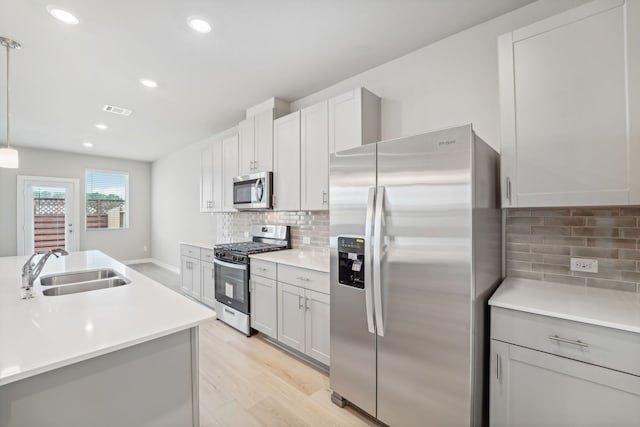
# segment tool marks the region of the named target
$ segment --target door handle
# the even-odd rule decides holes
[[[306,311],[310,310],[309,302],[309,298],[306,298],[305,296],[305,309]]]
[[[365,281],[364,285],[365,297],[365,304],[368,330],[370,333],[375,334],[375,329],[373,315],[373,308],[372,279],[373,270],[371,249],[372,229],[374,213],[374,207],[376,191],[376,187],[370,187],[369,189],[365,227]]]
[[[376,330],[378,335],[384,337],[384,329],[383,306],[381,285],[382,287],[381,274],[382,270],[381,266],[382,260],[382,245],[384,237],[382,228],[385,213],[384,212],[385,186],[379,186],[377,190],[375,206],[374,237],[373,263],[374,269],[373,273],[374,307],[376,323]]]
[[[300,310],[304,308],[303,306],[302,299],[303,297],[299,295],[299,310]]]
[[[509,205],[513,204],[512,203],[512,199],[511,182],[510,177],[507,176],[506,179],[506,197],[508,201]]]
[[[328,203],[326,199],[326,198],[328,194],[326,191],[322,191],[322,204],[324,205]]]
[[[572,340],[560,337],[557,335],[552,335],[554,336],[549,336],[549,339],[554,341],[566,343],[574,345],[585,348],[590,346],[588,344],[579,340]]]

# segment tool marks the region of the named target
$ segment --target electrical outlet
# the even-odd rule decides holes
[[[571,271],[576,271],[594,273],[598,273],[598,261],[594,259],[571,258],[570,267]]]
[[[310,245],[311,241],[310,237],[306,236],[308,237],[303,237],[303,239],[302,240],[304,245]]]
[[[247,238],[251,237],[250,236],[250,233],[247,231],[244,232],[244,237]]]

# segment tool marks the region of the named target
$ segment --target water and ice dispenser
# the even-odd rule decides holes
[[[338,237],[338,257],[339,261],[338,280],[340,284],[350,286],[364,290],[365,271],[364,258],[365,240],[361,238]]]

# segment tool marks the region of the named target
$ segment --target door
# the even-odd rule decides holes
[[[213,209],[213,176],[214,172],[213,163],[213,143],[211,143],[201,151],[200,176],[200,212],[211,212]]]
[[[300,112],[295,112],[274,121],[274,147],[273,192],[273,209],[279,211],[300,211]]]
[[[278,340],[298,351],[304,352],[305,348],[305,322],[304,289],[291,285],[279,282],[277,286],[278,296]]]
[[[273,170],[273,135],[274,113],[273,108],[259,113],[254,118],[255,142],[255,154],[253,168],[253,172],[269,172]]]
[[[245,314],[249,314],[249,295],[248,268],[248,264],[236,264],[216,259],[214,260],[215,276],[215,299],[221,303],[225,304]]]
[[[306,313],[305,326],[305,353],[309,356],[329,366],[330,360],[330,299],[329,295],[309,290],[305,290],[305,309]]]
[[[233,178],[239,175],[238,170],[238,135],[233,135],[233,136],[226,138],[222,142],[222,148],[223,190],[223,207],[222,211],[227,212],[234,212],[233,203]]]
[[[46,252],[55,248],[63,248],[70,252],[79,250],[78,232],[75,226],[79,212],[78,193],[79,181],[75,179],[70,179],[18,176],[18,207],[17,211],[18,233],[18,255],[25,255]]]
[[[329,206],[328,194],[329,190],[329,150],[328,127],[328,105],[326,101],[301,110],[300,115],[301,119],[301,204],[303,210],[326,210]]]
[[[640,378],[636,376],[494,340],[491,340],[490,371],[490,422],[492,427],[522,427],[555,426],[562,427],[637,426],[640,418]]]
[[[332,155],[330,165],[330,284],[330,322],[331,326],[330,349],[331,370],[330,375],[331,389],[360,408],[372,415],[376,415],[376,338],[375,331],[369,328],[372,313],[367,311],[365,290],[338,284],[338,263],[337,240],[338,236],[350,236],[364,238],[368,211],[372,212],[372,207],[368,207],[370,189],[376,186],[376,144],[371,144],[366,146]],[[371,265],[365,265],[365,283],[371,270]]]
[[[192,295],[193,289],[194,276],[193,271],[193,259],[188,257],[181,257],[181,288],[183,293],[187,295]]]
[[[328,104],[329,124],[329,145],[331,153],[339,152],[345,150],[354,148],[362,144],[362,106],[361,89],[356,89],[344,94],[336,97],[329,100]]]
[[[248,175],[254,172],[255,143],[255,134],[254,117],[249,118],[240,122],[238,126],[239,148],[239,169],[237,175]]]
[[[201,301],[205,304],[213,308],[215,304],[215,279],[214,264],[207,262],[201,261],[200,277],[201,281]]]
[[[277,293],[277,284],[275,280],[262,277],[256,275],[252,275],[251,282],[251,293],[250,297],[251,307],[251,326],[255,329],[274,339],[277,339],[277,302],[278,298]]]
[[[191,292],[191,296],[197,300],[201,300],[201,293],[202,295],[201,287],[201,264],[200,260],[192,259],[191,262],[191,271],[192,275]]]
[[[386,424],[396,426],[415,425],[416,420],[434,420],[435,425],[470,426],[471,402],[470,378],[471,264],[471,126],[457,128],[378,144],[376,212],[373,259],[374,297],[378,338],[378,382],[377,417]]]

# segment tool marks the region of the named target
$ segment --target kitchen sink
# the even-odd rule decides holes
[[[49,287],[43,291],[43,295],[48,296],[55,296],[72,294],[116,287],[126,285],[131,281],[120,276],[102,279],[100,279],[77,283],[73,283],[54,287]]]
[[[98,280],[103,279],[107,279],[117,277],[121,277],[112,269],[100,269],[98,270],[84,271],[64,273],[52,275],[44,276],[40,279],[41,286],[54,286]]]

